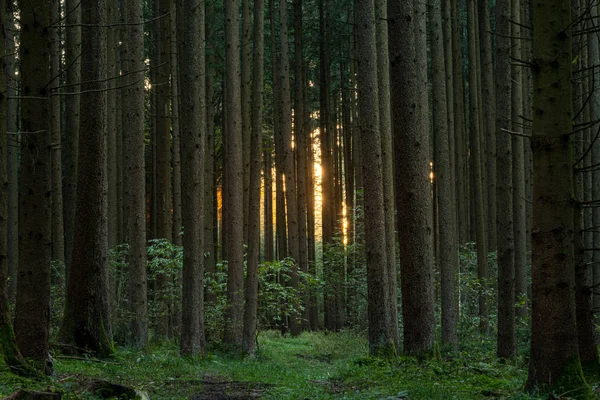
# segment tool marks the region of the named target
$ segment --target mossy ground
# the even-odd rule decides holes
[[[259,355],[256,360],[240,360],[214,349],[205,359],[184,359],[179,357],[178,348],[175,344],[151,347],[144,353],[118,347],[115,356],[105,362],[77,360],[55,357],[56,376],[40,381],[21,378],[9,373],[6,367],[0,366],[0,398],[22,388],[61,391],[66,399],[94,399],[86,389],[86,383],[94,379],[102,379],[136,388],[149,394],[150,399],[203,399],[203,393],[221,391],[232,394],[230,398],[247,398],[255,395],[267,399],[482,399],[486,398],[509,399],[542,399],[522,392],[527,376],[527,364],[524,356],[511,363],[500,362],[494,355],[494,346],[490,340],[482,339],[473,340],[454,353],[441,353],[439,359],[421,361],[410,357],[402,357],[389,361],[368,357],[368,344],[361,336],[346,332],[336,334],[306,333],[297,338],[283,337],[277,332],[263,332],[259,338]]]

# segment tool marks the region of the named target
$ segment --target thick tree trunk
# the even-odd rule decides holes
[[[183,258],[182,329],[180,347],[181,355],[192,356],[204,355],[206,351],[204,327],[204,287],[203,283],[204,267],[204,206],[203,202],[204,190],[204,162],[206,126],[205,59],[205,3],[192,0],[179,0],[177,10],[179,70],[182,82],[187,83],[180,88],[181,97],[180,108],[181,156],[182,170],[187,172],[182,176],[182,222],[184,227],[183,244]],[[236,250],[230,250],[230,255],[236,254]],[[230,272],[235,264],[230,263]],[[229,244],[240,242],[231,240]]]
[[[252,115],[252,128],[250,157],[251,161],[248,225],[248,240],[247,270],[245,290],[244,330],[243,343],[243,350],[251,357],[255,357],[257,338],[258,286],[258,271],[260,255],[260,209],[262,157],[263,88],[264,70],[264,0],[254,0],[254,26],[253,39],[254,43],[253,60]]]
[[[415,31],[420,28],[415,27],[414,10],[413,3],[397,0],[388,0],[388,13],[390,45],[392,109],[396,110],[393,115],[394,138],[396,168],[395,173],[396,207],[399,211],[398,216],[401,273],[402,279],[402,305],[404,321],[404,352],[408,354],[423,354],[433,350],[435,321],[434,314],[433,279],[432,206],[430,196],[429,167],[430,157],[428,132],[422,125],[422,97],[418,92],[423,89],[415,71],[422,66],[423,60],[415,64]],[[421,17],[416,20],[424,22]]]
[[[227,136],[227,175],[225,180],[228,190],[226,235],[228,270],[226,323],[225,342],[236,347],[241,347],[243,336],[243,305],[244,299],[243,284],[243,161],[242,140],[240,62],[240,38],[238,24],[238,10],[239,0],[226,0],[225,5],[226,74],[227,124],[226,132]]]
[[[572,66],[571,32],[569,28],[571,12],[571,2],[566,0],[548,0],[542,3],[536,3],[533,16],[534,22],[534,114],[532,143],[534,159],[534,217],[532,239],[533,262],[532,269],[533,282],[531,355],[527,387],[531,389],[564,391],[568,390],[573,397],[586,398],[592,394],[582,375],[577,342],[575,311],[575,289],[573,259],[573,175],[571,170],[573,162],[571,133],[573,129],[572,120]]]
[[[67,296],[63,324],[60,338],[63,343],[75,346],[80,351],[88,351],[103,356],[112,354],[112,336],[109,316],[107,217],[107,169],[106,125],[105,69],[103,67],[106,63],[106,31],[94,26],[106,24],[105,1],[82,0],[81,4],[82,12],[82,48],[87,49],[81,56],[81,119],[79,139],[78,182],[77,210],[74,227],[73,262],[68,283]]]
[[[14,326],[18,345],[24,357],[32,359],[37,369],[50,373],[52,368],[47,364],[49,345],[51,233],[51,189],[51,103],[49,97],[52,93],[47,89],[51,78],[50,62],[51,46],[51,31],[46,28],[50,23],[52,2],[34,5],[27,2],[19,2],[21,31],[19,56],[21,63],[20,73],[22,88],[21,111],[21,165],[19,187],[19,262],[17,286],[16,308]]]

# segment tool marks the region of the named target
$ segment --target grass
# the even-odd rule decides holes
[[[259,336],[260,354],[256,360],[240,360],[217,350],[212,352],[204,359],[186,359],[179,357],[177,345],[173,344],[151,347],[143,353],[119,347],[114,357],[107,361],[91,360],[87,361],[59,358],[55,359],[56,376],[40,382],[16,377],[0,366],[0,398],[23,388],[43,390],[51,389],[63,392],[65,399],[94,399],[86,390],[85,383],[95,379],[102,379],[136,388],[149,394],[150,399],[188,399],[207,390],[240,394],[259,393],[266,399],[488,399],[538,399],[521,392],[527,373],[527,366],[524,357],[512,363],[499,362],[494,356],[493,343],[487,340],[472,341],[456,353],[442,353],[440,359],[420,361],[409,356],[387,361],[368,357],[368,347],[364,338],[348,331],[336,334],[306,333],[297,338],[283,337],[278,332],[264,332]]]

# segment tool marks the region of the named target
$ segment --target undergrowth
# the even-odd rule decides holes
[[[368,357],[368,344],[362,336],[349,332],[332,334],[320,333],[305,333],[296,338],[282,337],[277,331],[266,331],[259,335],[259,354],[256,360],[244,360],[213,350],[203,359],[180,358],[177,345],[173,343],[148,348],[144,353],[121,347],[110,360],[84,360],[56,357],[54,361],[57,375],[42,381],[35,381],[17,377],[0,366],[0,397],[8,395],[22,388],[61,391],[64,399],[93,399],[90,393],[86,393],[86,383],[94,379],[102,379],[132,387],[148,393],[151,399],[187,399],[201,395],[206,386],[218,382],[223,383],[219,390],[228,391],[237,383],[243,383],[245,388],[266,399],[481,399],[486,398],[509,399],[538,399],[521,391],[527,375],[527,367],[525,356],[508,363],[500,361],[494,356],[494,341],[485,338],[468,340],[457,352],[441,354],[439,359],[421,361],[410,357],[400,357],[390,361]]]

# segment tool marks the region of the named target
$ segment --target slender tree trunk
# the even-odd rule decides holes
[[[497,356],[503,358],[513,358],[516,354],[515,340],[514,273],[514,240],[512,202],[512,160],[511,151],[512,147],[510,135],[506,131],[510,130],[511,85],[510,50],[510,0],[498,0],[496,7],[497,35],[496,40],[496,130],[497,174],[496,199],[499,209],[496,216],[497,220],[498,297],[498,323]]]
[[[47,86],[51,79],[50,61],[51,47],[51,31],[45,28],[50,24],[52,2],[47,2],[41,5],[34,5],[20,1],[19,6],[21,30],[19,55],[21,63],[20,72],[23,96],[21,102],[21,166],[19,186],[19,259],[16,305],[14,325],[18,345],[24,357],[34,360],[36,369],[51,373],[51,365],[47,364],[49,347],[51,232],[52,211],[50,194],[51,164],[51,103]]]
[[[523,67],[513,60],[512,69],[512,105],[511,112],[512,126],[511,131],[518,133],[512,136],[512,153],[513,165],[512,169],[513,181],[513,210],[515,258],[515,303],[519,304],[527,295],[526,248],[527,243],[526,232],[525,163],[524,157],[523,127]],[[522,60],[521,29],[520,23],[521,17],[520,0],[513,0],[511,4],[511,30],[512,42],[511,59],[516,60]],[[525,317],[527,313],[526,307],[517,306],[516,315],[521,318]]]
[[[545,391],[569,391],[571,395],[583,398],[591,397],[590,390],[583,377],[578,349],[575,315],[575,289],[573,259],[573,176],[571,169],[573,163],[571,134],[573,130],[572,115],[572,80],[571,17],[571,2],[564,0],[548,0],[535,5],[533,17],[534,25],[534,108],[533,135],[532,139],[534,160],[534,217],[532,239],[533,262],[532,269],[532,332],[531,355],[527,388]]]
[[[480,54],[481,66],[481,79],[482,85],[481,89],[483,101],[482,104],[482,115],[484,124],[486,144],[485,149],[485,154],[482,154],[486,164],[487,194],[487,242],[488,251],[495,251],[497,239],[496,218],[497,220],[496,187],[496,105],[494,82],[494,61],[492,55],[491,30],[490,24],[489,5],[487,1],[478,1]]]
[[[469,223],[469,198],[467,172],[468,166],[466,148],[465,98],[464,89],[463,64],[461,45],[462,41],[461,27],[458,0],[451,0],[451,5],[453,58],[454,86],[453,90],[454,94],[455,114],[454,126],[455,138],[456,166],[456,189],[457,209],[458,217],[457,221],[459,238],[459,244],[464,244],[468,241]]]
[[[116,51],[118,47],[118,31],[115,29],[107,29],[107,77],[111,78],[107,83],[108,89],[107,94],[107,158],[108,194],[108,246],[111,248],[118,244],[118,234],[119,230],[118,219],[118,187],[117,138],[118,134],[117,117],[117,97],[116,82],[113,78],[119,76],[119,69],[116,62]],[[116,24],[119,20],[118,15],[117,2],[113,0],[109,0],[107,11],[107,19],[110,24]],[[111,291],[115,280],[111,276]]]
[[[60,85],[61,61],[61,50],[58,29],[51,29],[51,53],[50,57],[51,71],[51,77],[50,88],[53,95],[50,100],[51,104],[51,168],[52,212],[52,260],[60,261],[64,262],[65,249],[64,248],[64,232],[62,184],[61,136],[61,106],[60,97],[56,93]],[[51,12],[50,21],[54,22],[59,20],[59,1],[53,0],[50,11]],[[55,277],[54,277],[62,281],[62,277]]]
[[[305,103],[303,29],[303,0],[294,0],[294,44],[295,66],[294,91],[294,131],[296,140],[297,186],[298,210],[298,227],[299,255],[298,266],[303,272],[308,273],[307,222],[307,151],[312,151],[307,146],[307,137],[311,133],[305,123]],[[302,325],[303,329],[310,329],[310,296],[307,294],[303,299],[304,310],[302,320]]]
[[[265,198],[264,199],[264,261],[273,261],[275,257],[274,253],[273,228],[273,190],[272,171],[273,173],[272,164],[272,153],[271,146],[265,146],[264,153],[264,174],[263,172]]]
[[[129,51],[128,29],[124,22],[127,21],[126,0],[119,0],[120,10],[120,23],[124,25],[120,32],[120,43],[121,77],[119,81],[121,87],[120,92],[121,96],[121,123],[120,127],[121,139],[118,144],[121,151],[121,156],[120,161],[122,166],[120,178],[121,182],[120,184],[122,196],[122,221],[123,243],[129,243],[128,228],[130,202],[130,179],[128,169],[130,155],[129,150],[129,137],[130,133],[129,116],[130,112],[129,89],[127,83],[129,80],[129,73],[131,70],[129,63],[130,58]],[[149,185],[146,185],[147,192]]]
[[[249,213],[249,201],[251,165],[251,112],[252,108],[251,99],[252,78],[251,69],[252,39],[251,20],[251,9],[250,0],[241,0],[242,19],[241,42],[241,108],[243,169],[243,205],[244,209],[243,218],[243,243],[248,245]]]
[[[126,4],[126,19],[132,23],[127,28],[128,54],[129,58],[128,65],[131,72],[128,79],[129,89],[128,99],[129,103],[129,126],[127,151],[129,154],[127,167],[127,174],[130,183],[128,215],[127,220],[127,235],[130,248],[129,264],[128,293],[129,306],[132,311],[133,316],[130,322],[130,343],[137,348],[144,348],[148,341],[148,328],[146,274],[146,213],[145,190],[145,162],[144,129],[145,113],[144,72],[140,72],[144,69],[143,32],[143,5],[141,0],[128,0]]]
[[[249,196],[248,235],[247,278],[246,276],[244,323],[243,349],[250,357],[254,357],[256,352],[258,297],[258,270],[260,254],[260,209],[262,157],[263,88],[264,70],[264,0],[254,0],[254,26],[253,39],[254,43],[253,60],[252,115],[251,158],[251,169],[249,186],[250,190]]]
[[[19,250],[18,245],[19,237],[18,232],[19,226],[18,215],[19,211],[18,186],[19,158],[18,160],[19,147],[18,122],[18,109],[17,90],[19,83],[17,79],[14,34],[16,30],[13,13],[13,5],[11,1],[5,1],[5,7],[1,11],[6,13],[6,19],[2,19],[5,34],[4,41],[6,45],[6,52],[9,56],[4,58],[5,64],[6,93],[8,98],[14,98],[6,101],[6,116],[8,136],[7,149],[8,209],[7,245],[8,281],[8,298],[9,304],[14,304],[16,293],[16,285]]]
[[[107,240],[107,183],[106,110],[105,84],[106,72],[103,67],[106,63],[106,31],[95,27],[95,25],[106,25],[105,1],[82,0],[81,4],[82,12],[82,48],[87,50],[81,54],[81,119],[79,140],[78,179],[77,213],[74,226],[73,265],[68,282],[67,296],[63,324],[60,338],[63,343],[76,346],[77,351],[88,351],[103,356],[112,354],[112,338],[109,311]]]
[[[63,163],[64,167],[63,182],[63,199],[64,215],[66,276],[68,281],[73,252],[74,224],[76,211],[77,179],[78,173],[77,168],[79,148],[80,113],[80,95],[75,93],[80,93],[81,73],[81,18],[82,8],[79,0],[65,0],[65,12],[66,16],[65,23],[68,27],[65,31],[65,65],[70,67],[65,69],[66,86],[64,90],[67,94],[65,98],[65,108],[66,130],[63,143],[64,150],[62,154],[64,158]]]
[[[399,349],[400,342],[398,324],[396,246],[394,193],[393,179],[393,146],[391,120],[389,61],[387,18],[387,0],[375,0],[376,24],[377,61],[378,95],[382,152],[382,167],[384,207],[386,244],[386,256],[387,264],[386,269],[388,285],[388,302],[390,325],[395,348]]]
[[[434,165],[436,185],[438,192],[438,198],[439,243],[438,266],[441,272],[442,326],[442,339],[444,343],[454,346],[457,344],[458,302],[458,261],[456,214],[453,189],[454,184],[452,170],[450,164],[450,154],[449,135],[446,77],[444,54],[444,42],[443,35],[441,2],[436,0],[431,3],[430,13],[431,35],[430,34],[433,77],[432,87],[433,101],[435,146],[434,151]]]
[[[243,303],[244,299],[243,286],[243,168],[242,133],[240,86],[240,37],[238,27],[238,10],[239,0],[226,0],[225,5],[226,71],[227,105],[227,170],[226,183],[228,187],[227,214],[227,221],[228,225],[226,230],[227,240],[228,271],[226,325],[225,342],[236,347],[241,347],[243,335]]]
[[[307,247],[308,257],[307,255],[309,273],[317,277],[316,262],[315,229],[315,210],[314,169],[314,156],[313,137],[312,133],[306,136],[306,148],[310,150],[307,153],[307,178],[306,182],[307,188]],[[318,306],[317,293],[311,295],[309,310],[310,326],[313,331],[319,329],[320,325],[318,313]],[[304,116],[305,124],[309,132],[312,132],[311,108],[308,94],[305,98]],[[305,92],[308,93],[309,88],[307,75],[303,75]]]
[[[192,0],[179,0],[177,10],[179,70],[182,82],[187,83],[180,88],[181,97],[180,108],[181,154],[182,170],[187,172],[182,176],[182,220],[184,228],[183,245],[184,249],[183,260],[182,328],[180,351],[183,356],[205,355],[204,310],[204,287],[203,283],[204,267],[204,205],[202,200],[204,193],[204,151],[206,130],[205,55],[205,3]],[[230,250],[230,255],[235,254],[237,250]],[[230,270],[236,264],[230,263]],[[229,244],[240,242],[231,240]]]
[[[181,153],[180,148],[181,144],[179,111],[180,107],[178,61],[177,48],[177,37],[176,14],[177,0],[170,0],[170,25],[170,60],[171,86],[171,112],[172,158],[171,163],[172,173],[173,215],[172,236],[173,244],[182,246],[182,237],[180,234],[182,231],[182,216],[181,203],[182,199],[181,186],[182,173],[181,168]]]
[[[365,219],[367,274],[369,343],[370,354],[375,355],[391,356],[396,354],[393,333],[391,327],[389,303],[387,249],[383,181],[383,161],[381,140],[378,80],[375,5],[373,0],[360,0],[355,2],[355,9],[358,34],[358,68],[359,110],[361,117],[361,142],[363,153],[362,169],[365,180]]]
[[[421,90],[421,81],[417,80],[416,70],[424,65],[421,59],[416,65],[413,61],[417,54],[415,48],[415,33],[417,29],[415,22],[423,23],[422,17],[414,19],[414,7],[412,3],[398,0],[388,0],[388,13],[390,45],[392,109],[396,110],[393,115],[392,125],[394,130],[396,207],[399,211],[398,216],[401,273],[402,279],[402,306],[404,322],[404,352],[408,354],[417,354],[428,353],[433,349],[435,320],[434,313],[433,280],[432,206],[430,196],[429,169],[429,143],[428,132],[420,121],[423,116],[422,96],[417,93]]]
[[[477,58],[479,54],[477,50],[477,41],[475,27],[477,26],[475,0],[468,0],[469,50],[469,116],[471,156],[473,165],[473,188],[475,213],[478,277],[481,287],[479,297],[480,332],[486,335],[489,331],[489,310],[487,290],[488,283],[487,238],[485,231],[485,209],[483,194],[483,171],[481,163],[482,146],[481,141],[482,132],[480,131],[479,120],[481,116],[481,109],[479,103],[479,91],[477,75],[479,71],[477,67]]]

